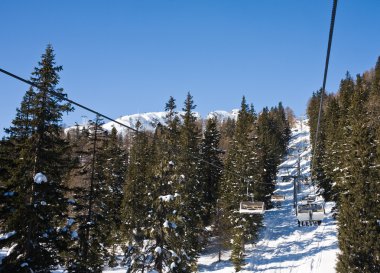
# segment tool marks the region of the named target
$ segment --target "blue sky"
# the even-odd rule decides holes
[[[0,1],[1,34],[0,53],[0,67],[28,79],[48,43],[52,44],[55,49],[57,64],[63,65],[60,86],[64,88],[70,98],[115,118],[128,114],[162,110],[170,95],[177,99],[177,105],[181,108],[187,92],[191,92],[199,112],[203,115],[213,110],[231,110],[239,107],[243,94],[259,111],[262,107],[275,105],[280,101],[294,110],[297,115],[304,114],[307,101],[313,92],[321,87],[326,51],[332,4],[332,0],[307,1],[303,0],[214,0],[176,1],[172,0],[98,1],[11,1]],[[336,91],[347,70],[354,75],[373,67],[380,52],[380,31],[379,26],[380,0],[339,0],[327,85],[328,91]],[[8,127],[28,86],[4,75],[0,75],[0,128]],[[80,121],[82,115],[93,116],[77,109],[63,120],[68,124]]]

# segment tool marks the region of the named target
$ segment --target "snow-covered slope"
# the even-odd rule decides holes
[[[335,272],[336,257],[338,252],[337,233],[336,221],[331,217],[331,210],[333,203],[326,203],[326,217],[320,226],[308,226],[298,227],[297,221],[293,207],[293,181],[283,182],[280,176],[295,175],[297,171],[296,165],[299,152],[301,156],[300,164],[302,175],[310,176],[310,155],[309,128],[306,121],[298,122],[292,130],[292,138],[289,145],[289,154],[279,168],[276,190],[276,194],[285,195],[286,199],[277,207],[266,211],[264,215],[264,227],[261,231],[259,239],[255,245],[246,245],[246,254],[245,265],[242,272],[280,273],[331,273]],[[207,272],[224,273],[235,272],[232,263],[228,260],[230,252],[224,252],[222,256],[222,262],[217,262],[218,254],[211,245],[199,258],[198,272]],[[313,187],[302,185],[298,198],[313,192]],[[124,273],[126,268],[117,268],[115,269],[104,269],[104,273]],[[6,255],[7,249],[0,249],[0,259]],[[53,272],[58,273],[66,272],[62,269]],[[152,116],[146,116],[146,120],[152,120]]]
[[[235,109],[230,112],[225,111],[223,110],[219,110],[211,112],[208,114],[207,119],[212,118],[217,118],[217,120],[221,121],[225,121],[228,119],[232,119],[237,120],[237,116],[238,116],[239,109]]]
[[[254,245],[246,245],[246,264],[241,272],[286,273],[331,273],[335,272],[336,257],[338,251],[336,222],[332,218],[330,213],[333,203],[326,203],[326,217],[320,226],[308,226],[298,227],[298,225],[293,206],[293,181],[286,182],[282,182],[281,176],[290,175],[295,175],[297,171],[296,166],[298,153],[301,153],[301,171],[303,175],[310,176],[310,157],[309,128],[306,121],[298,121],[296,125],[292,130],[292,138],[289,147],[289,154],[280,167],[278,173],[278,177],[276,189],[276,194],[285,195],[286,199],[278,207],[266,211],[264,217],[264,227],[261,231],[258,242]],[[199,258],[199,272],[216,272],[221,273],[234,272],[233,265],[228,261],[229,253],[227,252],[223,254],[223,262],[217,263],[217,254],[210,248]],[[298,198],[314,191],[313,187],[302,185]]]
[[[141,130],[153,131],[158,123],[164,124],[165,120],[166,112],[147,112],[149,113],[134,114],[121,117],[115,120],[126,125],[131,128],[135,128],[138,121],[141,125]],[[237,119],[238,111],[240,111],[235,109],[230,112],[220,110],[211,112],[207,115],[206,119],[215,117],[221,121],[225,121],[230,118],[231,119]],[[103,128],[110,131],[114,127],[119,131],[117,132],[124,134],[128,133],[128,129],[114,122],[108,122],[103,125]],[[71,126],[65,129],[66,133],[76,128],[76,126]],[[199,120],[201,117],[199,113],[195,112],[195,115]],[[78,128],[82,128],[87,124],[81,124]],[[179,116],[184,113],[180,113]]]

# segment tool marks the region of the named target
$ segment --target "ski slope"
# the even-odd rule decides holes
[[[285,201],[279,203],[277,207],[266,211],[264,215],[264,226],[260,233],[258,241],[254,245],[248,244],[245,248],[245,264],[241,272],[282,273],[331,273],[335,272],[336,257],[338,252],[337,233],[336,223],[330,213],[333,203],[326,203],[326,217],[320,226],[308,226],[298,227],[293,204],[293,181],[282,182],[281,176],[288,175],[296,175],[298,154],[300,154],[300,165],[301,173],[306,176],[310,176],[310,156],[309,129],[306,121],[297,121],[296,125],[292,130],[292,138],[289,145],[289,153],[279,168],[275,194],[285,195]],[[222,261],[218,263],[218,254],[212,240],[210,245],[200,257],[198,263],[198,272],[230,273],[235,272],[233,265],[229,260],[230,252],[226,250],[222,255]],[[298,198],[313,192],[313,187],[302,185]],[[119,267],[114,269],[104,269],[103,273],[124,273],[127,269]],[[7,249],[0,249],[0,259],[6,255]],[[53,271],[53,273],[64,273],[64,269]]]
[[[280,273],[330,273],[335,272],[336,257],[338,252],[337,233],[336,221],[331,217],[331,210],[333,203],[326,203],[326,216],[320,226],[308,226],[298,227],[295,211],[293,207],[293,181],[282,182],[281,175],[296,175],[298,154],[300,154],[300,168],[303,175],[310,176],[310,156],[309,129],[306,121],[298,121],[292,131],[292,138],[289,145],[289,153],[279,168],[275,193],[285,195],[285,201],[279,203],[277,207],[266,211],[264,215],[264,228],[260,231],[259,239],[254,245],[246,244],[246,257],[243,272]],[[223,261],[218,263],[218,256],[211,246],[200,256],[198,268],[199,272],[216,272],[220,273],[235,272],[233,265],[228,261],[230,252],[224,252],[222,256]],[[299,199],[303,196],[314,191],[312,186],[302,185],[298,195]]]

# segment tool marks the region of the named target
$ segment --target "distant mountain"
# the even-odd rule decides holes
[[[145,113],[128,115],[115,119],[117,121],[126,125],[129,127],[135,128],[136,123],[140,121],[142,130],[153,131],[158,123],[164,124],[165,120],[166,112],[149,112]],[[239,109],[235,109],[230,112],[225,111],[221,110],[210,112],[205,119],[214,118],[214,116],[218,120],[223,122],[229,119],[237,119]],[[109,131],[114,127],[116,128],[118,132],[124,134],[128,132],[128,129],[114,122],[108,122],[103,125],[103,128]],[[84,124],[77,125],[75,126],[71,126],[65,129],[65,134],[73,130],[79,125],[79,129],[88,126],[85,121]],[[202,119],[199,113],[195,112],[196,119]],[[178,115],[181,116],[182,112]]]

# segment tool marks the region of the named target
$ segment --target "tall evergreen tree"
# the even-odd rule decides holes
[[[380,246],[378,242],[380,227],[378,220],[380,215],[379,186],[379,133],[379,90],[377,84],[377,75],[380,70],[379,61],[372,73],[373,77],[368,77],[369,74],[357,75],[355,82],[347,72],[345,79],[341,81],[339,92],[334,96],[328,96],[324,104],[323,121],[325,125],[323,129],[324,135],[322,139],[323,157],[317,158],[322,160],[318,173],[325,179],[320,179],[326,197],[337,201],[337,207],[340,254],[338,255],[337,272],[378,272],[380,268]],[[310,124],[316,124],[315,115]]]
[[[196,121],[196,117],[193,111],[196,106],[193,101],[193,97],[188,93],[185,100],[182,117],[183,121],[179,130],[179,150],[177,167],[176,171],[179,176],[183,177],[183,182],[179,184],[177,190],[181,197],[181,201],[183,205],[179,208],[179,214],[183,216],[185,228],[185,235],[182,243],[186,253],[191,259],[189,262],[195,271],[196,265],[196,258],[201,248],[203,232],[201,214],[201,208],[202,194],[201,190],[202,186],[199,180],[197,167],[199,166],[198,160],[199,156],[199,151],[200,129]]]
[[[225,170],[221,181],[219,206],[222,212],[222,225],[226,227],[224,232],[227,233],[230,240],[225,242],[232,250],[231,259],[235,267],[236,272],[240,270],[243,260],[244,246],[245,242],[256,238],[258,229],[261,223],[261,215],[242,215],[237,213],[238,208],[241,201],[251,200],[249,196],[244,197],[247,191],[247,186],[252,194],[255,192],[255,179],[257,176],[258,158],[256,154],[254,135],[256,115],[255,115],[252,107],[250,108],[246,102],[245,97],[243,97],[235,129],[234,137],[229,149],[225,165]],[[254,198],[258,197],[254,195]]]
[[[88,134],[86,134],[88,138],[87,147],[83,147],[85,152],[89,154],[83,178],[87,183],[76,189],[75,200],[76,211],[72,221],[76,223],[71,227],[78,229],[71,232],[74,241],[71,247],[71,255],[67,265],[69,272],[101,272],[105,262],[109,259],[108,246],[110,234],[110,222],[108,219],[110,209],[107,205],[107,193],[109,192],[104,171],[104,167],[107,162],[104,152],[104,146],[107,136],[107,132],[102,129],[102,120],[97,117],[95,121],[88,123]]]
[[[339,165],[339,157],[337,156],[338,134],[337,126],[340,121],[340,108],[337,100],[335,96],[332,95],[327,98],[324,122],[325,122],[325,137],[324,142],[325,152],[322,159],[322,167],[324,171],[323,179],[319,180],[319,185],[322,190],[322,195],[325,200],[329,200],[338,201],[338,193],[339,189],[334,181],[338,181],[337,180],[340,174],[339,169],[335,167]]]
[[[69,167],[68,152],[69,144],[61,137],[62,129],[61,125],[63,113],[71,111],[72,107],[59,97],[52,95],[51,90],[64,96],[63,89],[57,87],[59,80],[59,73],[63,67],[55,65],[55,57],[52,46],[48,45],[39,64],[32,74],[31,81],[41,88],[37,90],[29,90],[24,97],[13,124],[7,131],[10,140],[16,148],[14,152],[17,156],[10,177],[6,183],[11,191],[17,193],[8,201],[13,203],[12,216],[6,219],[4,231],[14,233],[5,244],[11,247],[8,256],[4,258],[0,267],[0,272],[50,272],[61,260],[59,254],[65,247],[59,227],[66,214],[66,205],[64,194],[63,181]]]
[[[122,202],[124,194],[123,190],[127,171],[127,154],[121,143],[115,128],[112,128],[111,133],[105,142],[104,147],[100,152],[100,156],[104,158],[103,162],[104,162],[101,170],[105,180],[105,191],[104,202],[106,214],[103,216],[107,225],[106,236],[107,240],[104,244],[108,247],[111,248],[109,264],[112,267],[117,265],[116,260],[116,247],[122,243],[121,237],[122,237],[121,233],[122,219],[121,214],[122,206]]]
[[[202,213],[204,225],[210,225],[211,215],[215,215],[221,176],[223,167],[221,158],[220,157],[222,152],[219,147],[220,133],[217,128],[217,121],[215,118],[207,119],[206,127],[202,141],[200,151],[200,158],[198,170],[199,176],[199,180],[202,186],[201,192],[203,193],[202,203],[204,207],[202,209],[203,213]]]
[[[377,220],[378,212],[373,209],[377,207],[378,199],[376,195],[376,186],[378,179],[378,173],[375,168],[376,146],[374,139],[375,134],[374,129],[368,125],[368,117],[365,104],[368,98],[369,92],[364,83],[360,75],[358,75],[356,80],[355,89],[350,110],[352,136],[348,144],[351,151],[349,154],[349,163],[351,176],[346,181],[346,191],[341,194],[339,217],[339,245],[342,253],[338,256],[337,272],[376,272],[380,270],[380,261],[378,256],[380,248],[378,241],[380,230]]]
[[[125,239],[127,244],[126,261],[130,271],[135,272],[149,266],[151,258],[150,251],[145,248],[144,242],[151,239],[149,233],[152,226],[152,222],[154,191],[152,183],[153,176],[151,166],[152,160],[147,133],[141,131],[134,136],[129,153],[129,165],[124,190],[124,194],[122,206],[123,212],[123,218],[125,233]],[[139,123],[135,126],[139,129]]]

